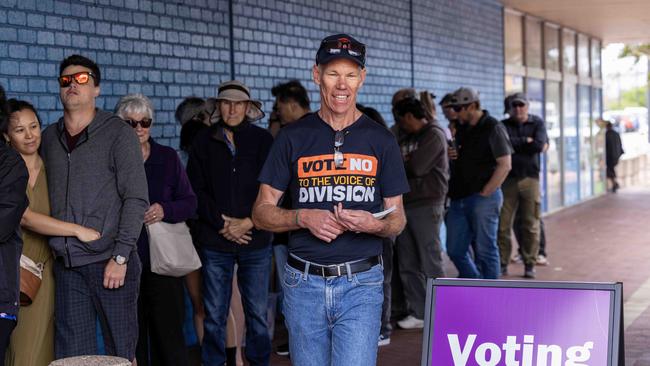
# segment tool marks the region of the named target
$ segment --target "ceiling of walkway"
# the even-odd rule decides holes
[[[605,44],[619,42],[631,44],[642,43],[650,43],[650,0],[501,0],[506,7],[521,11],[544,19],[551,22],[577,30],[602,39]]]

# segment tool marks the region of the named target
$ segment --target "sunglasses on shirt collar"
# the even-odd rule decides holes
[[[334,164],[336,168],[340,168],[344,166],[344,156],[340,149],[343,146],[347,132],[342,131],[338,130],[340,131],[336,131],[334,142]]]
[[[70,86],[74,80],[74,82],[80,85],[87,84],[92,76],[94,79],[95,77],[94,73],[87,71],[85,71],[67,75],[61,75],[58,79],[60,87],[64,88]]]

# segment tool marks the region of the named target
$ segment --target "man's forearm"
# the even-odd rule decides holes
[[[380,230],[373,234],[383,238],[396,236],[402,232],[405,226],[406,222],[406,218],[403,212],[393,212],[386,217],[382,220],[380,220],[383,225]]]
[[[288,210],[269,203],[265,204],[256,205],[253,210],[252,217],[252,221],[257,229],[275,232],[285,232],[300,229],[299,223],[301,210]]]

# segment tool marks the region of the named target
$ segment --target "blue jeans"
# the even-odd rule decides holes
[[[203,292],[206,317],[204,321],[204,337],[202,347],[202,364],[207,365],[223,365],[226,360],[225,348],[226,328],[227,319],[232,291],[232,284],[234,264],[238,264],[237,276],[239,289],[241,294],[246,326],[246,339],[245,356],[250,365],[269,365],[271,346],[266,318],[269,281],[270,279],[271,248],[251,250],[242,250],[234,253],[212,250],[203,248],[200,253],[203,265]]]
[[[445,219],[447,228],[447,252],[459,272],[459,278],[474,278],[497,279],[500,274],[500,266],[499,251],[497,243],[497,236],[500,210],[503,203],[503,197],[501,189],[497,189],[494,193],[487,197],[483,197],[477,193],[464,198],[452,200]],[[470,257],[469,248],[472,243],[474,245],[475,261]]]
[[[366,271],[344,276],[324,278],[318,275],[313,275],[286,265],[283,282],[285,319],[289,334],[290,351],[292,363],[298,366],[343,366],[356,365],[363,366],[376,364],[378,336],[380,332],[383,295],[383,265],[376,265]]]
[[[272,246],[275,259],[277,283],[281,284],[283,279],[284,273],[284,268],[287,261],[288,255],[288,246],[285,244],[276,244]],[[283,309],[283,293],[281,287],[278,302],[279,300],[279,307],[280,311],[284,316]]]

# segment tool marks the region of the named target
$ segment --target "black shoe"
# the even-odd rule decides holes
[[[617,191],[620,187],[620,186],[617,182],[615,183],[614,184],[612,190],[613,193],[616,193]]]
[[[501,268],[501,276],[507,276],[508,274],[508,269],[507,265],[505,266],[502,265]]]
[[[527,278],[534,279],[536,274],[536,272],[534,266],[535,265],[527,265],[525,266],[525,270],[524,277]]]
[[[289,351],[289,347],[288,343],[286,343],[278,346],[275,353],[280,356],[289,356],[290,352]]]

